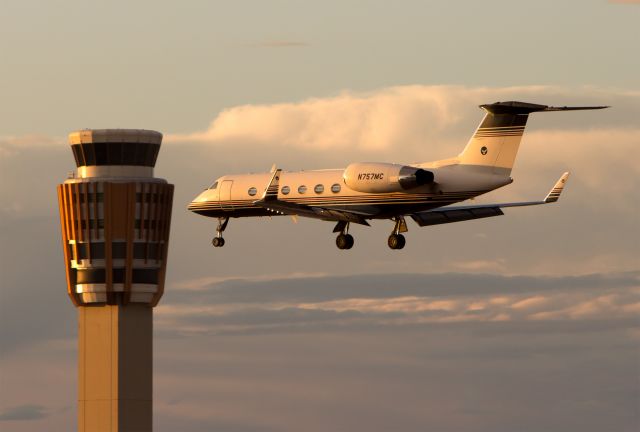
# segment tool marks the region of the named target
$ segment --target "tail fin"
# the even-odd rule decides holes
[[[510,175],[512,170],[529,114],[533,112],[546,111],[559,111],[597,109],[608,108],[604,106],[582,107],[556,107],[520,102],[511,101],[507,102],[499,102],[479,106],[486,111],[485,117],[463,151],[458,157],[460,164],[485,166],[497,174]]]

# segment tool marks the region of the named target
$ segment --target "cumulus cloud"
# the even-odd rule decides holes
[[[582,130],[551,130],[533,131],[525,140],[520,157],[532,172],[546,172],[553,166],[559,172],[562,166],[576,169],[577,179],[589,198],[588,205],[594,205],[609,200],[617,207],[628,211],[637,207],[637,201],[631,198],[637,195],[635,183],[640,176],[640,159],[629,156],[634,154],[640,144],[640,128],[602,128]],[[530,185],[540,187],[537,182],[529,181]]]
[[[499,88],[454,86],[426,86],[414,85],[392,87],[361,93],[345,91],[332,97],[312,98],[295,103],[285,103],[258,105],[244,105],[226,109],[219,113],[206,130],[192,133],[167,135],[166,140],[172,142],[198,142],[218,145],[230,142],[246,146],[260,144],[318,150],[353,148],[375,152],[388,150],[405,151],[430,145],[445,145],[471,135],[474,121],[478,123],[482,113],[476,109],[479,104],[503,100],[523,100],[551,105],[581,104],[600,105],[607,103],[617,103],[619,108],[633,112],[622,112],[613,122],[633,126],[633,114],[638,112],[631,102],[639,97],[635,92],[615,92],[592,88],[574,90],[550,86],[528,86]],[[564,127],[571,129],[572,124],[584,127],[584,121],[576,123],[576,116],[565,118]]]
[[[392,146],[411,146],[434,137],[459,119],[461,113],[455,110],[461,99],[471,99],[468,89],[461,87],[436,87],[407,86],[388,88],[361,94],[345,91],[335,97],[313,98],[296,103],[284,103],[268,105],[247,105],[229,108],[221,112],[212,122],[207,130],[183,135],[169,135],[166,140],[210,143],[214,144],[232,141],[248,145],[256,143],[267,143],[290,147],[316,149],[349,148],[353,147],[380,150]]]

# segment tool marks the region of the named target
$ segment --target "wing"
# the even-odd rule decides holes
[[[296,215],[329,221],[347,222],[351,222],[364,225],[369,225],[365,218],[366,215],[354,212],[330,209],[315,206],[311,206],[285,201],[278,199],[279,180],[282,169],[278,169],[274,166],[272,169],[272,177],[260,200],[255,201],[253,204],[264,208],[275,213],[290,215]]]
[[[446,207],[422,212],[415,213],[410,215],[419,226],[426,226],[456,222],[483,218],[503,215],[502,208],[539,205],[546,204],[558,201],[560,195],[564,187],[569,176],[568,171],[561,176],[544,200],[540,201],[521,202],[479,205]]]

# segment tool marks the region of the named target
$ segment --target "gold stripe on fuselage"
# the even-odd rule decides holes
[[[404,207],[408,205],[425,205],[433,208],[451,204],[451,203],[463,201],[488,191],[469,191],[467,192],[455,192],[439,194],[405,194],[401,193],[385,194],[372,194],[360,196],[328,196],[287,198],[279,197],[281,201],[313,207],[332,208],[366,206],[380,207],[380,211],[384,206],[384,211],[388,212],[390,207]],[[199,203],[193,203],[189,206],[189,210],[196,211],[223,211],[231,216],[235,210],[246,210],[255,209],[259,210],[262,208],[252,204],[257,200],[255,198],[241,200],[211,201]]]

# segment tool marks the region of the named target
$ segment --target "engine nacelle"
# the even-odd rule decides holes
[[[434,182],[434,176],[433,172],[414,167],[388,163],[353,163],[346,168],[343,174],[343,178],[346,185],[355,191],[369,193],[380,193],[397,192],[415,188],[421,186],[430,184]]]

